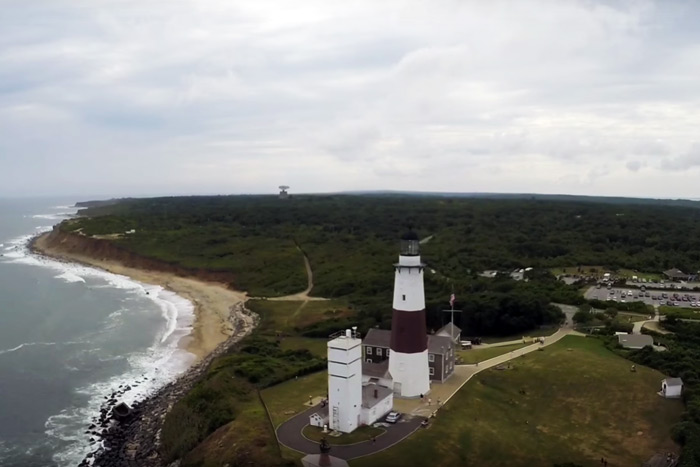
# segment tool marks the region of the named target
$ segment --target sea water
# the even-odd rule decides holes
[[[38,233],[49,230],[57,223],[75,214],[74,200],[0,200],[0,346],[0,466],[75,466],[96,446],[85,431],[99,415],[99,410],[106,398],[121,385],[133,387],[120,399],[131,403],[148,395],[186,370],[195,357],[177,346],[180,339],[191,332],[194,308],[190,302],[158,286],[142,284],[125,277],[81,265],[57,261],[31,254],[27,248],[28,241]]]

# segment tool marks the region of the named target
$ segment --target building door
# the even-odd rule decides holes
[[[339,411],[337,406],[333,406],[332,419],[332,424],[331,428],[334,430],[339,430]]]
[[[394,386],[393,389],[395,394],[401,395],[401,383],[399,382],[394,382]]]

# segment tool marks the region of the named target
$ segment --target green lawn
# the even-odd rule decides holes
[[[287,350],[308,349],[313,354],[322,358],[327,358],[327,345],[328,339],[299,337],[295,336],[291,336],[289,337],[285,337],[281,339],[280,346],[283,350]]]
[[[370,440],[374,437],[378,437],[385,433],[386,430],[369,426],[362,426],[351,433],[343,434],[339,436],[329,436],[328,434],[324,434],[322,428],[307,425],[302,431],[303,435],[307,438],[314,441],[320,442],[321,439],[325,437],[329,444],[334,445],[349,445]]]
[[[325,397],[327,393],[327,372],[323,371],[290,380],[263,390],[261,395],[267,407],[273,422],[276,427],[294,415],[309,408],[308,404],[309,396],[316,397],[318,396]]]
[[[470,350],[457,350],[457,356],[462,359],[458,364],[472,364],[490,359],[532,344],[517,344],[511,345],[494,347],[480,348],[477,346]]]
[[[516,359],[512,370],[500,371],[493,369],[479,373],[462,388],[439,413],[429,428],[419,431],[409,439],[381,453],[351,462],[351,466],[385,466],[389,465],[438,466],[466,465],[522,467],[551,466],[555,463],[571,462],[583,466],[600,466],[600,457],[606,457],[612,466],[638,466],[655,453],[676,449],[670,438],[670,428],[680,419],[683,408],[681,401],[663,399],[657,395],[663,374],[639,365],[635,373],[630,372],[630,362],[610,352],[596,339],[570,336],[544,350]]]
[[[627,312],[618,312],[618,313],[615,319],[622,323],[632,323],[640,321],[648,320],[649,316],[648,314],[642,314]]]
[[[298,334],[298,330],[316,323],[333,318],[340,318],[349,316],[353,313],[343,301],[337,300],[301,302],[296,301],[249,300],[246,305],[253,311],[264,317],[258,329],[259,333],[265,335],[279,335],[284,336]]]

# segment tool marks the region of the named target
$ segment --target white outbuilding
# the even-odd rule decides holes
[[[683,383],[681,378],[667,378],[662,381],[662,386],[661,393],[664,397],[669,398],[677,398],[681,397]]]

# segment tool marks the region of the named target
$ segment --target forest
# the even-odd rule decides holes
[[[512,334],[563,319],[550,302],[582,304],[578,288],[556,281],[547,269],[560,266],[595,265],[644,271],[660,271],[672,267],[695,272],[700,266],[700,209],[659,203],[623,204],[576,200],[513,198],[496,199],[437,196],[366,195],[309,195],[280,199],[275,196],[224,196],[129,199],[114,203],[95,203],[76,221],[64,223],[60,228],[89,235],[109,236],[122,247],[138,254],[188,268],[231,272],[235,278],[231,285],[254,296],[277,296],[302,291],[307,283],[302,254],[307,254],[314,273],[313,295],[346,299],[357,312],[352,321],[362,327],[387,326],[390,320],[394,262],[398,254],[398,238],[410,227],[422,237],[421,255],[427,265],[425,278],[429,325],[433,329],[444,323],[447,316],[444,312],[450,293],[456,293],[459,312],[454,319],[469,334]],[[485,278],[477,274],[490,268],[505,271],[532,266],[528,281],[515,282],[507,277]],[[305,331],[308,336],[322,336],[349,324],[333,320]]]

